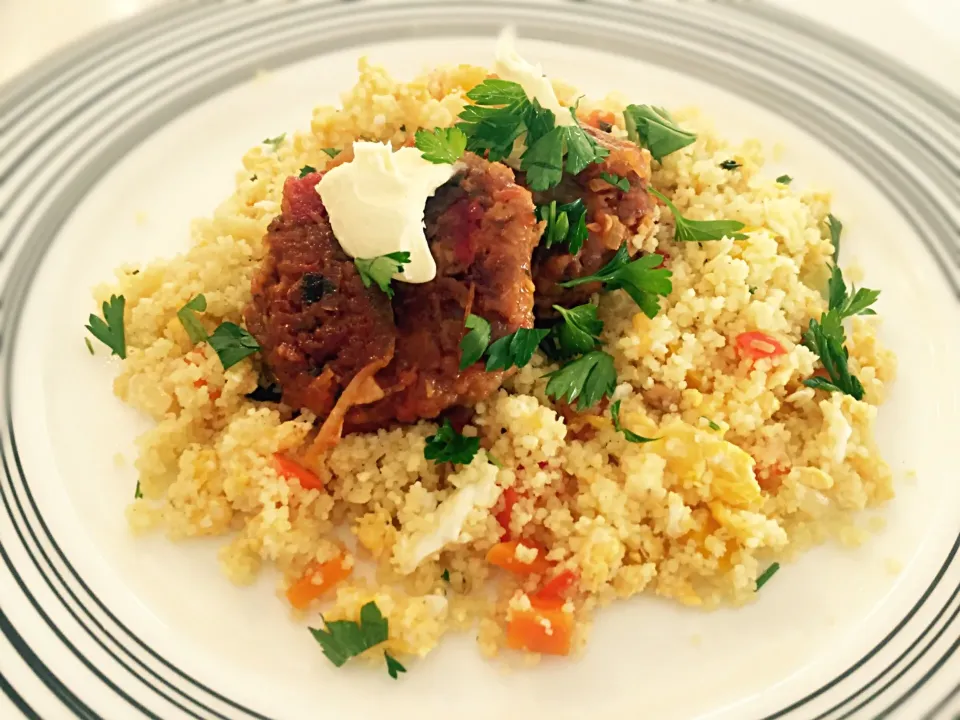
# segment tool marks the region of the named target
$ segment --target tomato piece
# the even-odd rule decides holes
[[[513,611],[507,623],[507,644],[510,648],[555,655],[568,655],[570,651],[574,622],[573,615],[558,609],[535,607],[530,610]]]
[[[737,351],[741,358],[754,362],[761,359],[775,357],[786,353],[785,348],[774,338],[764,333],[757,331],[748,331],[738,335],[735,341]]]
[[[311,489],[324,490],[323,481],[313,472],[295,461],[277,452],[273,457],[273,461],[274,467],[277,473],[289,481],[297,481],[304,489]]]
[[[614,113],[609,111],[603,111],[598,109],[591,112],[586,118],[585,123],[595,128],[609,131],[610,128],[605,128],[602,126],[613,126],[616,119]]]
[[[352,573],[352,565],[346,567],[344,554],[332,560],[322,563],[314,563],[309,566],[303,576],[289,587],[286,592],[286,597],[292,606],[301,610],[307,608],[311,602],[318,598]]]
[[[578,574],[571,570],[567,569],[562,571],[544,584],[536,593],[534,597],[539,601],[551,604],[559,603],[561,606],[565,603],[567,595],[579,580]]]
[[[516,556],[517,547],[521,544],[525,547],[537,547],[528,542],[510,541],[495,544],[487,553],[486,560],[491,564],[518,575],[543,574],[550,570],[551,564],[545,557],[545,551],[541,548],[537,548],[538,552],[536,558],[530,563],[521,562]]]

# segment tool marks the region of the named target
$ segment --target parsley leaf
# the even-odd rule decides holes
[[[139,479],[136,485],[134,497],[135,499],[139,499],[143,498],[143,495],[141,489],[140,482]]]
[[[374,283],[392,300],[394,291],[390,284],[394,275],[400,272],[402,266],[410,261],[410,253],[406,251],[400,251],[368,259],[354,258],[354,262],[364,286],[368,288]]]
[[[469,151],[482,155],[488,152],[488,159],[492,162],[501,160],[510,155],[513,149],[515,141],[524,133],[525,127],[522,115],[512,113],[501,108],[474,106],[466,106],[459,116],[461,121],[457,126],[467,135],[468,141],[467,147]]]
[[[792,182],[793,178],[786,174],[776,177],[776,182],[784,185],[788,185]]]
[[[717,423],[702,415],[701,418],[707,421],[708,427],[712,430],[717,431],[721,431],[722,429]]]
[[[524,367],[529,363],[536,349],[550,331],[545,329],[528,329],[522,328],[501,338],[491,344],[487,352],[486,371],[505,370],[513,366]]]
[[[742,167],[742,164],[732,159],[722,161],[719,165],[720,168],[725,170],[732,171]]]
[[[425,458],[439,463],[448,462],[465,465],[470,463],[479,449],[479,438],[473,437],[467,437],[455,431],[451,425],[449,419],[444,419],[443,424],[433,436],[427,437],[424,453]]]
[[[488,78],[473,88],[467,93],[467,97],[479,106],[521,106],[529,102],[526,92],[521,85],[515,82],[492,78]]]
[[[566,160],[565,168],[568,173],[574,175],[578,174],[592,164],[600,162],[609,155],[609,151],[600,145],[581,127],[578,120],[575,125],[563,127],[565,144]],[[576,121],[577,119],[572,108],[571,113]]]
[[[774,562],[757,578],[756,582],[755,591],[759,591],[772,577],[780,568],[780,563]]]
[[[687,219],[682,216],[671,200],[651,186],[648,190],[665,203],[673,214],[675,222],[674,241],[693,241],[697,242],[719,240],[725,237],[730,237],[735,240],[746,240],[748,236],[739,232],[746,226],[739,221],[727,220],[699,221]]]
[[[285,132],[273,138],[268,138],[263,140],[263,145],[268,145],[272,147],[273,152],[276,152],[281,144],[283,143],[286,137],[286,133]]]
[[[124,360],[126,356],[126,350],[124,320],[125,299],[123,295],[111,295],[110,300],[102,303],[103,319],[90,313],[86,328],[93,336],[111,349],[111,353],[117,355]]]
[[[611,405],[610,410],[615,430],[622,433],[627,440],[632,443],[645,443],[654,441],[660,438],[648,438],[635,433],[622,427],[619,416],[620,412],[621,401],[618,400]]]
[[[208,335],[205,329],[196,316],[196,312],[205,312],[207,307],[205,296],[202,294],[198,294],[184,305],[181,309],[177,311],[177,316],[191,341],[196,344],[207,340]]]
[[[461,353],[460,370],[462,371],[479,360],[487,348],[490,342],[491,328],[489,322],[480,316],[469,314],[465,322],[468,331],[460,342]]]
[[[628,179],[611,173],[601,172],[600,177],[608,183],[613,186],[624,192],[630,191],[630,184]]]
[[[838,260],[840,248],[840,238],[843,226],[842,222],[831,214],[828,214],[827,221],[831,237],[831,241],[834,249],[833,254],[833,264],[835,267],[838,263]]]
[[[604,325],[597,317],[597,307],[590,302],[570,309],[566,309],[557,305],[552,306],[561,314],[563,321],[553,329],[557,339],[559,352],[566,357],[589,352],[599,346],[599,337]]]
[[[404,666],[386,651],[384,651],[385,660],[386,660],[388,674],[394,679],[398,679],[398,673],[406,673],[407,671]]]
[[[325,629],[308,628],[315,640],[321,645],[323,652],[335,666],[340,667],[348,660],[387,640],[388,636],[388,621],[382,615],[375,602],[371,601],[361,607],[359,622],[341,620],[328,622],[324,620]]]
[[[842,273],[837,266],[832,266],[831,275],[828,286],[829,310],[836,310],[841,320],[856,315],[876,315],[875,311],[869,307],[877,301],[880,291],[871,289],[851,287],[852,292],[848,292]]]
[[[816,376],[806,379],[803,384],[812,388],[825,390],[829,392],[840,391],[859,400],[863,399],[864,388],[858,379],[850,373],[848,366],[848,353],[844,345],[844,335],[839,314],[835,311],[829,311],[822,316],[820,323],[811,318],[808,330],[803,333],[803,342],[812,351],[818,355],[830,380]]]
[[[337,157],[342,151],[342,150],[330,147],[332,148],[322,148],[322,152],[326,153],[331,159]]]
[[[570,203],[558,205],[555,200],[547,204],[538,206],[536,210],[537,220],[546,221],[547,225],[542,236],[546,249],[554,245],[566,243],[570,254],[575,255],[580,251],[588,235],[586,224],[586,207],[579,198]]]
[[[298,178],[302,178],[301,179],[310,174],[317,172],[316,168],[309,165],[305,165],[300,169]]]
[[[577,410],[582,410],[594,405],[604,397],[612,396],[616,386],[616,375],[612,356],[605,352],[595,350],[546,375],[549,379],[546,389],[546,395],[556,400],[562,399],[571,404],[577,400]]]
[[[626,244],[623,244],[613,258],[595,274],[560,283],[559,287],[571,287],[590,282],[602,282],[607,290],[624,289],[648,317],[653,318],[659,311],[659,300],[657,296],[668,296],[672,290],[671,270],[656,267],[662,263],[663,257],[658,254],[649,254],[630,262]]]
[[[467,137],[459,127],[449,127],[447,128],[436,128],[432,131],[423,129],[417,130],[415,137],[415,145],[421,151],[423,159],[436,164],[452,164],[461,158],[466,149]]]
[[[305,305],[310,305],[319,301],[326,294],[336,289],[336,286],[322,274],[318,273],[307,272],[301,277],[300,288],[301,302]]]
[[[521,169],[527,173],[527,179],[530,189],[536,191],[544,191],[558,184],[561,180],[563,171],[564,139],[564,127],[555,127],[527,148],[521,158]]]
[[[443,573],[441,575],[441,579],[449,583],[450,581],[450,576],[449,571],[448,569],[444,569]]]
[[[90,355],[94,355],[95,353],[92,345],[89,339],[90,338],[84,337],[84,341]]]
[[[624,120],[629,139],[647,148],[658,162],[667,155],[695,142],[697,135],[677,126],[669,112],[660,107],[645,105],[628,105],[624,111]]]
[[[261,349],[254,337],[242,327],[231,322],[222,322],[207,339],[210,346],[217,352],[224,370],[228,369],[247,357],[257,352]]]

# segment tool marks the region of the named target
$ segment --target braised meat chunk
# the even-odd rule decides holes
[[[252,299],[246,310],[246,325],[263,349],[265,363],[279,382],[285,403],[296,408],[308,408],[322,418],[329,414],[341,392],[361,369],[375,362],[388,363],[393,356],[397,333],[389,299],[376,288],[365,288],[352,259],[343,252],[332,231],[319,197],[314,189],[321,175],[314,173],[301,178],[290,178],[285,182],[282,212],[269,226],[266,238],[267,254],[252,282]]]
[[[512,170],[469,153],[462,159],[465,169],[426,203],[426,235],[437,264],[437,278],[425,284],[395,283],[394,313],[398,332],[395,360],[376,377],[386,396],[377,403],[352,408],[347,417],[346,429],[371,429],[394,420],[405,423],[435,417],[448,408],[473,405],[495,391],[502,382],[504,372],[486,372],[482,361],[460,371],[460,342],[465,333],[465,318],[472,313],[490,322],[492,341],[521,328],[533,327],[533,282],[531,278],[531,255],[541,233],[530,192],[516,184]]]
[[[610,261],[620,246],[639,231],[652,206],[647,190],[650,175],[649,158],[635,143],[617,138],[607,132],[585,125],[585,130],[602,146],[610,152],[602,163],[592,164],[575,177],[565,176],[558,186],[548,191],[534,194],[537,205],[551,202],[568,203],[580,198],[586,206],[588,237],[579,253],[571,255],[564,244],[538,248],[533,258],[533,275],[536,288],[536,308],[539,316],[553,317],[552,305],[571,307],[588,301],[591,295],[600,289],[599,283],[588,283],[571,288],[561,288],[558,283],[593,274]],[[619,190],[600,175],[607,174],[626,179],[631,184],[628,191]]]

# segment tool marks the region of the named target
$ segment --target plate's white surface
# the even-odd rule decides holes
[[[859,262],[869,286],[881,288],[882,340],[899,354],[901,373],[880,413],[879,440],[898,480],[897,497],[886,509],[887,527],[858,550],[823,547],[781,570],[750,607],[709,613],[687,610],[646,595],[600,612],[586,655],[573,661],[547,660],[535,669],[505,674],[498,664],[482,661],[470,636],[447,642],[423,661],[410,662],[400,683],[361,668],[333,669],[304,628],[290,619],[268,573],[255,588],[236,590],[218,571],[215,541],[172,544],[160,536],[133,539],[122,515],[136,481],[133,440],[149,422],[111,396],[113,368],[101,349],[91,360],[82,340],[92,285],[109,278],[113,266],[172,254],[187,248],[189,219],[207,214],[230,192],[241,154],[263,137],[306,126],[314,104],[331,103],[354,82],[356,57],[366,53],[401,78],[444,62],[489,63],[493,40],[463,37],[384,43],[334,52],[244,83],[186,112],[141,143],[95,183],[57,235],[28,292],[12,361],[12,406],[19,458],[40,513],[79,576],[112,613],[151,649],[200,682],[235,701],[271,717],[520,717],[759,718],[779,711],[851,668],[905,617],[940,569],[960,530],[959,443],[960,403],[954,377],[960,350],[958,303],[914,231],[870,179],[788,120],[708,84],[636,60],[542,42],[523,42],[523,52],[591,95],[618,89],[641,103],[701,106],[733,140],[752,135],[787,148],[769,174],[791,173],[795,186],[834,187],[834,211],[846,224],[841,263]],[[29,643],[68,687],[88,672],[47,628],[37,628]],[[43,585],[4,525],[4,545],[56,625],[71,623],[63,608],[44,601]],[[86,684],[79,692],[104,717],[132,717],[130,704],[108,686]],[[35,611],[3,576],[3,609],[15,627],[30,627]],[[43,717],[62,717],[63,707],[32,691],[27,674],[9,662],[11,679]],[[116,680],[150,712],[172,718],[170,706],[128,680]],[[917,638],[903,633],[870,660],[880,670]],[[75,641],[94,666],[111,663],[108,653],[87,637]],[[809,703],[796,717],[813,717],[834,705],[830,697]],[[221,702],[215,709],[230,717],[237,712]],[[100,128],[79,131],[95,138]]]

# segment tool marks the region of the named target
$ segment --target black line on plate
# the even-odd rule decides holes
[[[960,694],[960,681],[958,684],[935,706],[921,719],[924,720],[934,720],[945,710],[952,700]]]
[[[19,711],[29,720],[43,720],[16,690],[3,674],[4,673],[0,673],[0,688],[3,692]],[[6,625],[13,626],[4,617],[0,617],[0,628],[6,635]],[[2,611],[0,611],[0,616],[2,616]]]

